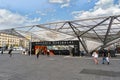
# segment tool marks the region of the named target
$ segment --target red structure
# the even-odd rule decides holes
[[[45,46],[38,46],[38,45],[34,47],[35,51],[34,53],[36,53],[37,49],[38,49],[42,50],[44,55],[48,54],[47,53],[47,47]],[[49,55],[52,56],[55,54],[50,50],[49,51]]]

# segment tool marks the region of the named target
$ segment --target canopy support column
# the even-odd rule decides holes
[[[83,47],[86,53],[88,54],[88,50],[86,48],[84,44],[77,33],[74,29],[73,27],[74,27],[69,21],[68,23],[77,37],[79,41]]]
[[[113,15],[110,20],[110,23],[109,23],[107,31],[104,39],[103,45],[104,47],[107,43],[107,41],[109,34],[112,24],[112,23],[114,19]]]

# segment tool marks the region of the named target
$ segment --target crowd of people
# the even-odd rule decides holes
[[[9,56],[12,57],[12,54],[13,48],[10,48],[8,51]],[[4,49],[2,47],[1,49],[1,54],[5,53],[4,52]]]
[[[93,60],[95,64],[99,64],[99,59],[98,61],[99,56],[102,57],[102,61],[101,59],[102,64],[108,64],[109,65],[110,64],[110,60],[111,54],[110,49],[106,50],[107,49],[101,49],[99,50],[94,50],[92,54]],[[50,50],[46,50],[46,52],[44,52],[41,48],[40,50],[39,48],[35,50],[35,54],[38,60],[40,54],[41,55],[47,55],[49,58],[50,52]],[[30,55],[30,51],[27,49],[26,49],[22,51],[22,54],[28,55],[26,54]],[[8,52],[9,56],[12,57],[12,53],[13,49],[11,47]],[[1,54],[3,54],[3,48],[1,51]]]
[[[36,49],[35,53],[37,57],[38,60],[40,53],[42,55],[46,54],[49,58],[50,52],[50,50],[45,51],[41,49],[37,48],[39,49]]]
[[[46,51],[43,50],[38,48],[38,49],[35,50],[35,54],[38,59],[39,57],[39,55],[47,55],[49,58],[50,53],[50,50],[46,50]],[[27,49],[24,49],[22,50],[22,54],[27,55],[31,55],[30,50],[26,48]],[[10,57],[12,57],[12,53],[13,49],[12,47],[7,50]],[[3,48],[2,50],[1,48],[1,54],[5,53],[4,52]]]

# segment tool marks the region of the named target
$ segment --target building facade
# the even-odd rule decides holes
[[[3,33],[0,33],[0,47],[6,46],[10,47],[11,46],[15,46],[20,47],[18,46],[27,47],[29,46],[29,40],[27,40],[24,38],[23,38],[16,36]]]

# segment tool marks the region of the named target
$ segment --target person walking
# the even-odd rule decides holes
[[[94,63],[97,64],[98,64],[98,52],[99,51],[95,50],[92,55],[93,57]]]
[[[39,57],[40,51],[39,47],[37,50],[36,48],[36,54],[38,60]]]
[[[3,54],[3,48],[1,48],[1,54]]]
[[[50,52],[50,50],[47,50],[47,55],[49,58]]]
[[[108,51],[104,49],[103,48],[102,55],[103,58],[102,59],[102,64],[105,64],[106,61],[109,66],[110,60],[109,61],[110,56],[110,53],[108,49]]]
[[[108,49],[106,60],[108,65],[110,64],[110,57],[111,57],[110,53],[110,49]]]
[[[13,49],[11,47],[8,53],[10,56],[11,57],[12,57],[12,53]]]

